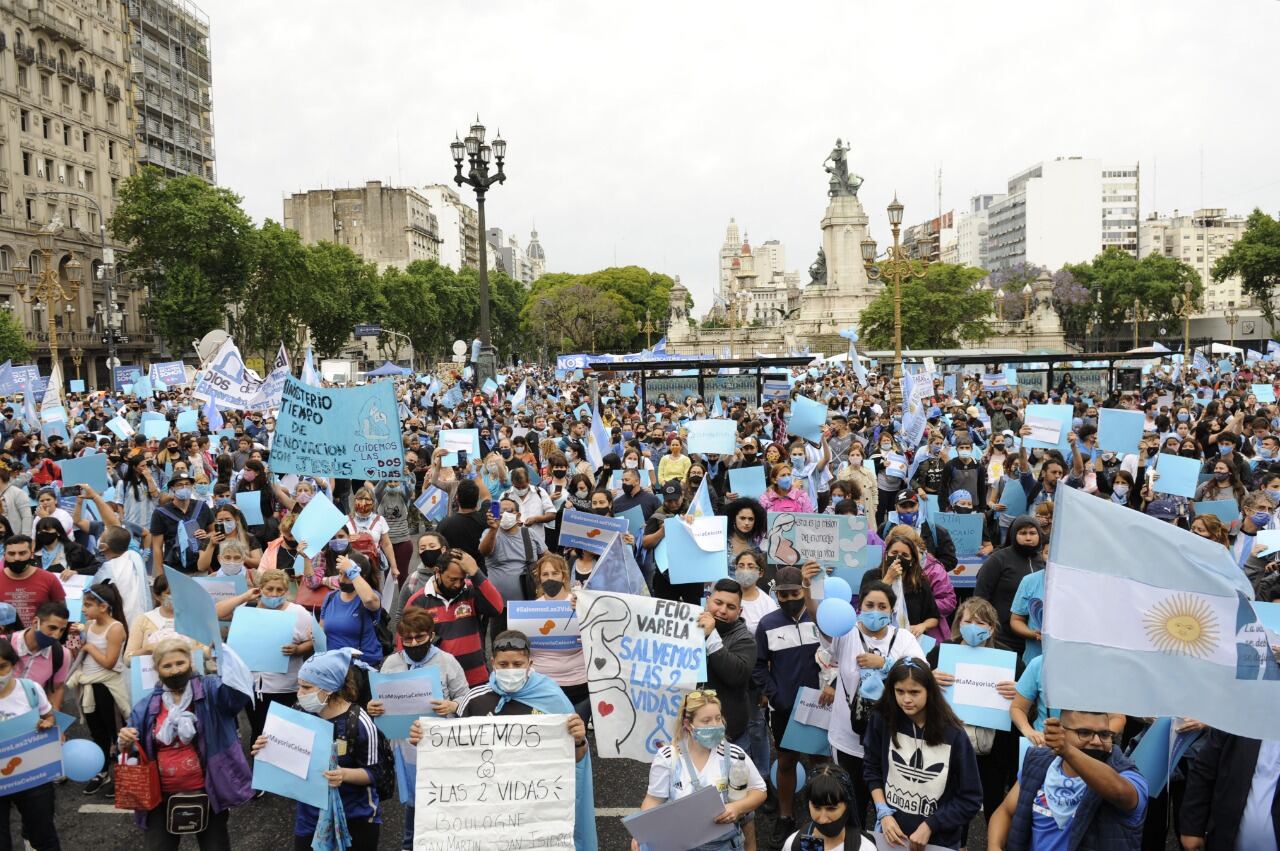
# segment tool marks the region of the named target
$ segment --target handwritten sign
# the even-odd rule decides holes
[[[573,650],[581,647],[581,638],[576,615],[569,600],[514,601],[507,603],[508,628],[522,632],[528,636],[532,649]]]
[[[948,531],[953,541],[957,555],[962,557],[976,555],[981,547],[984,516],[980,514],[961,514],[941,511],[929,514],[929,521]]]
[[[863,573],[879,566],[883,547],[869,544],[869,529],[868,518],[861,516],[794,513],[768,513],[768,556],[771,563],[797,567],[811,560],[832,570],[833,574],[845,579],[855,589],[859,587]]]
[[[672,742],[681,695],[705,677],[705,635],[695,624],[701,609],[676,601],[616,593],[579,590],[576,595],[576,610],[581,632],[598,749],[601,757],[633,759],[649,763],[662,745]]]
[[[310,386],[290,377],[285,382],[271,455],[272,472],[305,475],[377,480],[398,477],[403,471],[402,438],[393,382],[378,381],[358,388],[321,388]]]
[[[418,746],[413,851],[440,851],[518,847],[573,850],[576,787],[575,754],[565,715],[534,715],[530,716],[500,716],[424,721],[423,737]]]

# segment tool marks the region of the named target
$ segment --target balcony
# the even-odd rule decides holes
[[[14,54],[15,58],[20,64],[31,65],[35,63],[36,55],[35,48],[30,46],[25,46],[20,44],[14,46]]]
[[[96,80],[93,75],[85,72],[77,72],[77,78],[78,84],[82,87],[90,91],[96,90]]]
[[[117,85],[108,82],[104,82],[103,91],[107,99],[115,101],[119,101],[122,96],[121,88]]]
[[[73,82],[77,79],[77,69],[68,63],[57,61],[57,73],[60,78]]]
[[[33,9],[28,13],[32,29],[36,31],[42,30],[51,36],[65,41],[73,47],[79,49],[83,47],[83,37],[79,30],[63,22],[49,13],[41,9]]]
[[[37,65],[38,65],[43,69],[52,72],[56,72],[58,63],[54,57],[42,54],[38,54],[36,58]]]

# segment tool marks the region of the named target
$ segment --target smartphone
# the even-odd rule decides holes
[[[490,502],[489,508],[489,512],[493,517],[495,519],[500,519],[502,513],[501,504],[497,499]]]
[[[63,486],[60,490],[60,494],[63,496],[77,496],[81,495],[82,489],[80,485]]]
[[[466,467],[468,460],[468,450],[458,450],[457,453],[458,467]]]

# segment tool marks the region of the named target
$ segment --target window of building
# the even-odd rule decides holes
[[[44,116],[41,120],[41,129],[43,138],[47,140],[51,137],[52,123],[51,118]]]
[[[45,158],[43,162],[43,172],[42,176],[48,181],[53,181],[54,161],[50,158]]]
[[[20,112],[20,128],[22,132],[29,132],[30,126],[30,114],[28,110],[22,109]]]
[[[110,180],[111,196],[114,200],[117,196],[118,184],[118,178],[112,177]]]
[[[8,193],[0,191],[0,216],[8,215]],[[0,251],[0,271],[8,272],[7,257],[3,251]]]
[[[51,83],[50,76],[42,74],[40,82],[40,94],[46,98],[50,97]]]
[[[63,144],[70,147],[71,141],[71,128],[69,124],[64,123],[62,126]]]
[[[71,106],[70,88],[68,84],[61,84],[61,99],[64,106]]]
[[[91,152],[91,133],[85,130],[82,134],[82,148],[84,152]]]
[[[86,168],[83,172],[82,180],[83,182],[82,188],[86,189],[86,191],[92,192],[94,189],[94,173]]]
[[[22,89],[29,89],[29,81],[28,70],[25,65],[18,65],[18,87]]]
[[[86,113],[90,111],[90,100],[87,93],[82,92],[80,96],[80,107],[81,111]]]
[[[107,118],[110,123],[116,123],[116,107],[115,102],[109,100],[107,103]]]
[[[114,140],[108,140],[108,156],[111,161],[115,161],[116,157],[116,144]]]
[[[22,168],[24,176],[31,176],[32,172],[32,157],[31,153],[27,151],[22,151]]]
[[[26,219],[29,221],[35,221],[35,203],[34,199],[28,198],[25,199],[26,215]]]

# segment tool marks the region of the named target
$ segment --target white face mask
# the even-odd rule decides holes
[[[230,563],[221,563],[221,571],[223,575],[234,576],[243,572],[245,566],[243,562],[234,562]]]
[[[318,714],[326,704],[325,700],[321,699],[318,690],[306,693],[298,692],[298,705],[304,711],[311,714]]]
[[[630,458],[625,461],[625,467],[628,469],[638,469],[638,460]]]
[[[528,678],[528,669],[522,668],[515,669],[499,669],[494,672],[497,683],[501,690],[509,694],[517,692],[524,686]]]
[[[512,529],[518,522],[518,516],[511,512],[503,512],[500,521],[500,525],[502,529],[507,530]]]

